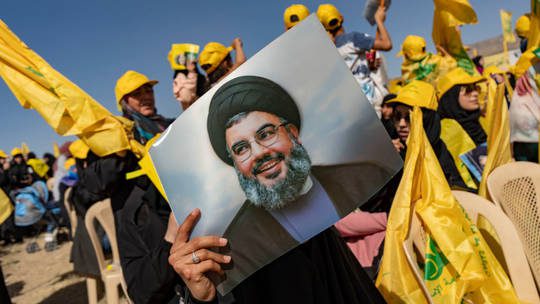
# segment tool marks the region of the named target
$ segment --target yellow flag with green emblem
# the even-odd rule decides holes
[[[519,303],[511,282],[487,245],[475,225],[471,222],[466,213],[453,196],[441,168],[425,134],[422,124],[422,111],[416,106],[411,114],[411,130],[407,144],[407,152],[402,179],[398,188],[389,216],[382,262],[376,284],[388,303],[428,303],[420,285],[416,279],[406,257],[403,246],[409,232],[411,219],[414,212],[418,216],[427,235],[426,254],[424,261],[424,284],[433,303],[458,304],[463,302],[482,303]]]
[[[477,73],[474,64],[467,54],[462,43],[461,36],[458,27],[464,24],[472,24],[477,23],[477,17],[475,12],[467,0],[434,0],[434,13],[432,35],[433,40],[435,45],[443,48],[456,59],[457,65],[465,70],[471,75]]]
[[[126,150],[133,150],[133,145],[137,145],[136,141],[130,139],[132,124],[124,119],[114,116],[105,108],[85,92],[53,68],[42,58],[34,52],[11,31],[4,22],[0,20],[0,75],[23,107],[36,110],[58,134],[65,136],[74,135],[84,140],[97,156],[103,156]]]

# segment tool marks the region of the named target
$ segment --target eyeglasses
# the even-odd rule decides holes
[[[478,85],[474,84],[466,84],[468,85],[464,85],[465,90],[465,94],[469,94],[475,91],[477,92],[480,91],[480,87]]]
[[[264,126],[257,131],[254,136],[254,139],[249,141],[248,140],[244,140],[234,143],[231,148],[232,153],[239,161],[244,162],[248,160],[252,155],[252,143],[255,142],[260,145],[268,148],[277,142],[279,137],[279,133],[278,132],[279,128],[288,124],[288,122],[286,122],[276,126],[271,124]]]

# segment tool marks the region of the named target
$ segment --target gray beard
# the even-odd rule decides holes
[[[282,208],[291,202],[297,199],[301,190],[309,175],[311,167],[311,161],[305,148],[300,144],[294,143],[289,159],[285,161],[288,168],[286,176],[283,180],[270,187],[263,186],[257,179],[244,176],[235,166],[235,170],[239,180],[240,185],[249,201],[254,205],[258,207],[262,207],[268,210],[273,210]]]

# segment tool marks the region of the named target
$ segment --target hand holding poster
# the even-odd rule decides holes
[[[190,237],[209,235],[223,236],[229,240],[226,253],[233,257],[229,269],[225,269],[226,278],[215,282],[220,293],[225,294],[256,271],[297,246],[307,241],[368,200],[401,168],[402,163],[371,106],[317,19],[311,16],[275,40],[211,89],[174,122],[150,151],[151,156],[174,213],[179,223],[195,208],[199,208],[202,214]]]

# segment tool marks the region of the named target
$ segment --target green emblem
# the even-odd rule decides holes
[[[424,279],[427,281],[432,281],[437,279],[441,276],[443,272],[444,266],[448,264],[448,261],[444,255],[439,249],[437,245],[433,239],[429,238],[428,241],[428,250],[426,253],[425,268],[425,272]]]
[[[540,47],[536,49],[533,51],[533,52],[537,58],[540,58]]]
[[[44,77],[44,75],[38,71],[37,71],[31,67],[29,66],[25,68],[34,74],[41,77]]]

